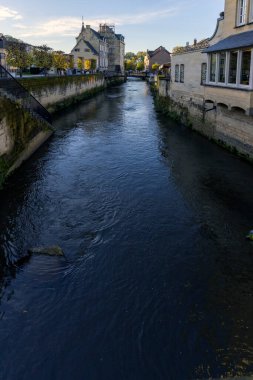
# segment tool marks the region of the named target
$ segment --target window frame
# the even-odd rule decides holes
[[[207,76],[206,85],[221,87],[242,89],[253,90],[253,46],[251,47],[242,49],[238,49],[232,50],[237,53],[236,74],[236,79],[235,83],[229,83],[230,58],[232,51],[226,51],[217,52],[216,66],[216,70],[215,75],[216,81],[214,82],[210,80],[211,68],[211,53],[208,54],[207,72]],[[242,66],[243,52],[243,51],[247,50],[251,51],[250,69],[249,78],[249,84],[242,84],[241,81],[242,70],[243,64]],[[225,73],[225,82],[218,82],[219,76],[219,69],[220,53],[226,52]]]
[[[185,66],[184,64],[180,64],[179,71],[179,81],[180,83],[184,83]]]
[[[241,26],[246,25],[248,21],[247,19],[248,1],[246,0],[237,0],[237,13],[236,22],[236,26]]]
[[[175,67],[175,82],[178,83],[179,83],[180,77],[180,68],[179,64],[176,64]]]
[[[249,23],[253,23],[253,0],[249,0],[248,11],[248,21]]]

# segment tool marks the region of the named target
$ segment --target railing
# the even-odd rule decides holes
[[[50,124],[52,124],[52,118],[50,113],[30,94],[28,90],[19,83],[1,64],[0,66],[0,94],[15,101],[19,101],[24,109],[28,110],[34,116],[44,120]]]

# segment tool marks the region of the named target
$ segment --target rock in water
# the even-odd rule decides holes
[[[252,241],[253,241],[253,231],[252,229],[246,237],[248,239]]]
[[[49,247],[37,247],[29,249],[28,252],[31,254],[42,254],[52,256],[64,256],[64,254],[62,250],[59,246],[51,246]]]

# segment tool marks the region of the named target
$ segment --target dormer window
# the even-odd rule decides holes
[[[237,21],[237,26],[240,26],[246,24],[247,18],[247,4],[246,0],[238,0],[238,4]]]

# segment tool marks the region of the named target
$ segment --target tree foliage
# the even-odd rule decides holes
[[[49,69],[52,67],[53,63],[53,56],[52,49],[50,48],[46,45],[41,45],[43,46],[36,47],[34,48],[33,53],[33,64],[38,67],[44,69]]]
[[[78,58],[77,63],[77,67],[79,70],[83,70],[84,66],[83,59],[82,58]]]
[[[136,70],[139,71],[143,71],[144,69],[144,62],[140,61],[139,61],[136,66]]]
[[[126,53],[125,56],[125,68],[127,71],[131,70],[136,71],[134,70],[143,71],[144,69],[144,60],[146,53],[147,52],[140,51],[136,54],[131,52]]]
[[[154,72],[158,70],[160,65],[158,63],[154,63],[152,66],[152,71],[154,71]]]
[[[62,70],[66,68],[66,62],[67,62],[63,52],[61,51],[56,51],[52,53],[52,66],[58,70]]]
[[[28,51],[27,46],[27,45],[23,43],[12,42],[8,44],[7,51],[7,64],[10,66],[19,68],[20,77],[21,75],[22,77],[22,72],[23,70],[31,65],[33,57],[32,58],[32,53]]]

